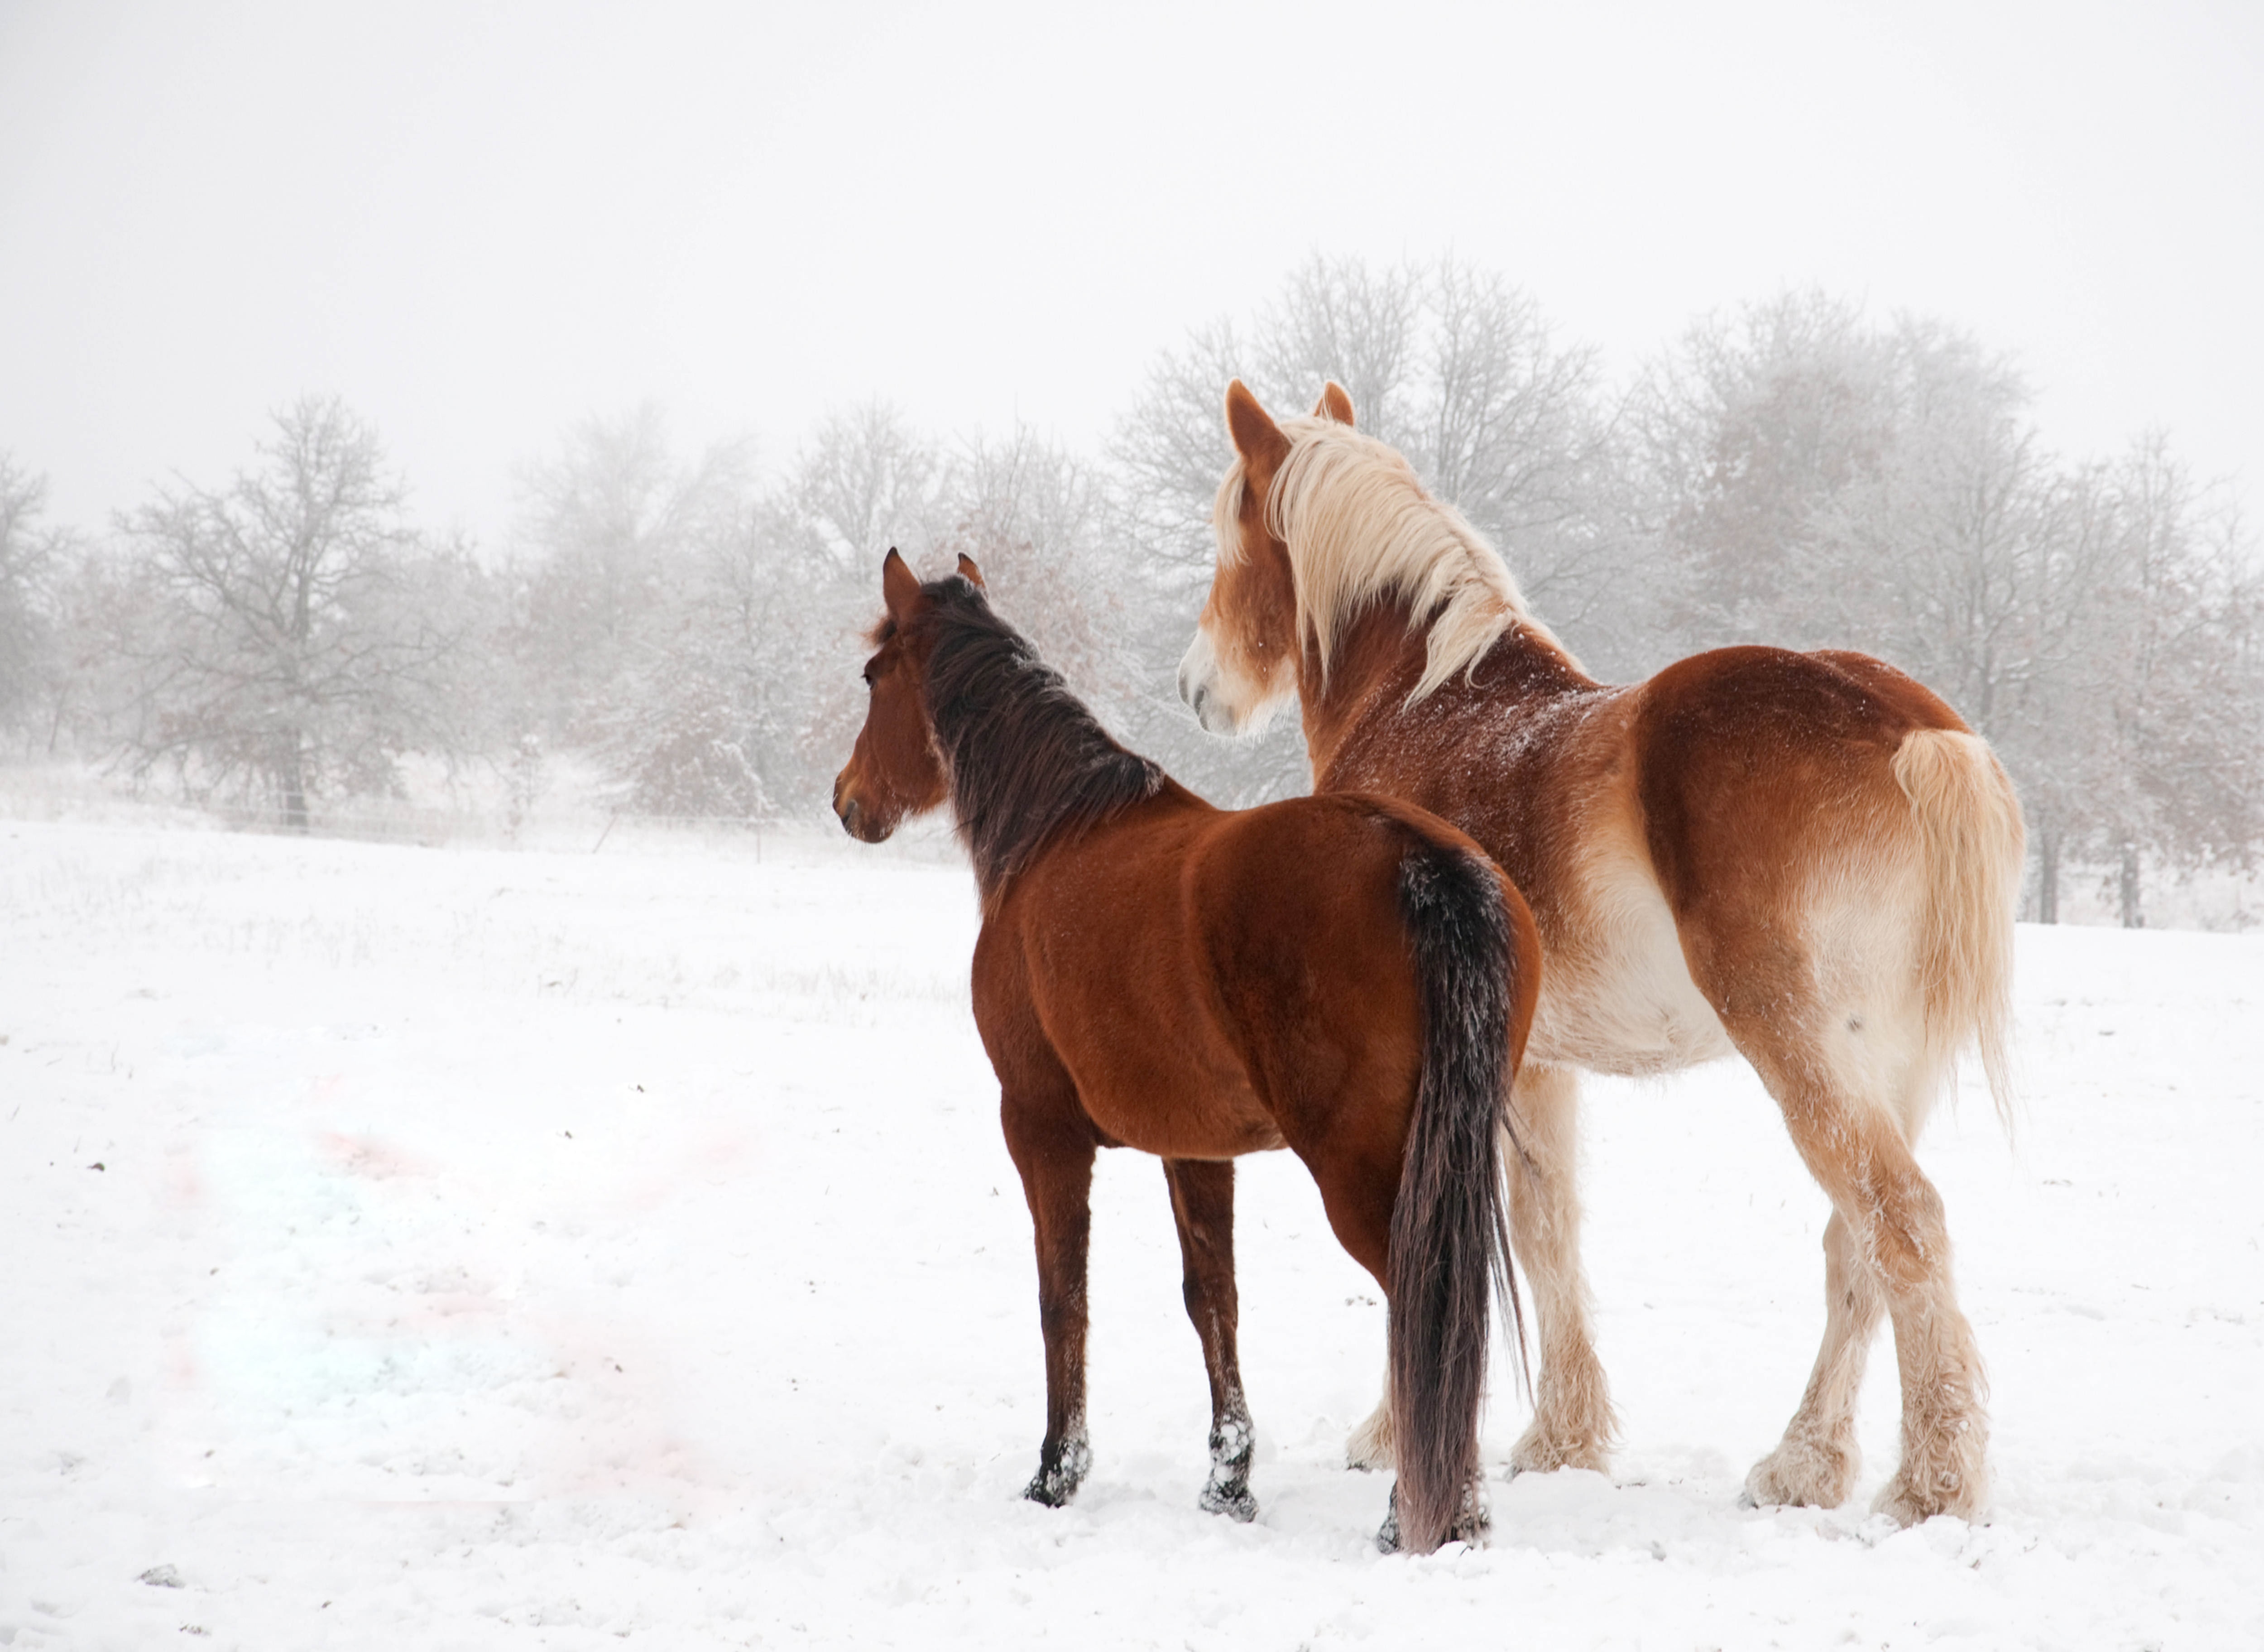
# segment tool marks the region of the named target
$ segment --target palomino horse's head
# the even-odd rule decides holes
[[[1237,455],[1220,488],[1213,512],[1218,552],[1213,585],[1178,674],[1179,690],[1206,731],[1228,736],[1257,731],[1297,686],[1298,629],[1295,594],[1288,549],[1267,511],[1273,484],[1292,448],[1291,434],[1271,417],[1238,378],[1228,387],[1225,404],[1227,429]],[[1288,420],[1291,429],[1327,421],[1350,426],[1353,417],[1349,397],[1338,384],[1328,383],[1310,420]]]
[[[1528,610],[1498,552],[1448,503],[1432,495],[1398,450],[1353,429],[1351,401],[1339,385],[1329,383],[1313,416],[1274,421],[1238,380],[1228,386],[1225,422],[1236,454],[1213,509],[1218,555],[1213,586],[1179,674],[1180,691],[1208,731],[1230,734],[1252,731],[1290,693],[1328,687],[1332,659],[1346,627],[1376,603],[1403,605],[1411,637],[1421,637],[1426,662],[1408,696],[1412,704],[1477,663],[1513,626],[1578,666]]]
[[[850,834],[870,844],[885,841],[906,818],[940,806],[948,794],[948,777],[937,747],[924,695],[927,651],[918,622],[929,604],[918,580],[900,554],[892,547],[883,563],[882,586],[885,613],[868,637],[876,649],[862,671],[869,693],[867,716],[833,789],[833,809]],[[961,556],[957,571],[979,587],[982,574],[970,558]]]

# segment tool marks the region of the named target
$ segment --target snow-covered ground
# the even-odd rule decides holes
[[[1201,1514],[1207,1400],[1159,1171],[1137,1155],[1106,1155],[1096,1196],[1091,1480],[1066,1512],[1020,1502],[1041,1430],[1041,1371],[1027,1224],[966,1004],[971,883],[943,848],[616,840],[595,855],[304,842],[133,825],[16,822],[0,838],[0,1647],[1015,1646],[1314,1648],[1350,1645],[2258,1647],[2264,1631],[2264,936],[2023,929],[2019,993],[2027,1116],[2010,1146],[1977,1089],[1937,1119],[1923,1155],[1948,1198],[1963,1293],[1992,1366],[1997,1491],[1993,1520],[1892,1532],[1863,1512],[1741,1510],[1739,1481],[1790,1413],[1820,1329],[1822,1202],[1749,1071],[1730,1065],[1651,1085],[1596,1084],[1587,1114],[1589,1258],[1627,1437],[1613,1480],[1578,1474],[1494,1481],[1491,1545],[1414,1561],[1373,1553],[1386,1483],[1340,1468],[1341,1439],[1375,1397],[1382,1313],[1286,1155],[1244,1161],[1239,1226],[1245,1371],[1260,1433],[1255,1525]],[[1892,1358],[1883,1343],[1865,1398],[1866,1500],[1894,1453]],[[1522,1418],[1505,1384],[1486,1432],[1498,1466]]]

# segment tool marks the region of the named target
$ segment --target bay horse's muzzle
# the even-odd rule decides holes
[[[891,828],[880,821],[853,794],[847,783],[845,773],[837,778],[833,790],[832,807],[846,833],[861,841],[877,844],[890,836]]]

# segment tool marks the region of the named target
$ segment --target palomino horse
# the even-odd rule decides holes
[[[1381,1542],[1426,1551],[1480,1525],[1477,1430],[1487,1357],[1490,1278],[1518,1324],[1498,1153],[1509,1088],[1535,1005],[1539,943],[1523,902],[1469,838],[1404,803],[1348,795],[1221,812],[1120,746],[989,604],[971,560],[954,577],[922,586],[892,549],[883,567],[884,617],[872,634],[867,718],[835,787],[834,809],[852,835],[877,843],[907,815],[950,802],[977,877],[983,919],[972,966],[974,1015],[1001,1085],[1003,1128],[1034,1218],[1047,1365],[1047,1428],[1029,1498],[1055,1506],[1072,1497],[1091,1463],[1084,1415],[1089,1189],[1097,1147],[1126,1145],[1162,1156],[1183,1254],[1185,1301],[1201,1343],[1212,1397],[1211,1469],[1201,1505],[1249,1520],[1252,1431],[1238,1372],[1232,1231],[1233,1157],[1287,1145],[1312,1171],[1335,1234],[1386,1292],[1398,1481]]]
[[[1470,832],[1532,903],[1547,964],[1517,1106],[1534,1177],[1512,1179],[1513,1239],[1539,1311],[1542,1358],[1533,1423],[1513,1450],[1513,1469],[1604,1468],[1616,1423],[1591,1338],[1578,1241],[1574,1070],[1652,1074],[1739,1051],[1757,1070],[1834,1210],[1825,1229],[1826,1330],[1811,1378],[1781,1444],[1750,1472],[1746,1493],[1760,1503],[1839,1505],[1851,1494],[1859,1466],[1853,1406],[1881,1314],[1892,1321],[1903,1394],[1902,1462],[1878,1503],[1901,1521],[1979,1512],[1986,1498],[1985,1372],[1953,1288],[1942,1204],[1911,1146],[1961,1047],[1976,1043],[2003,1110],[2013,910],[2024,834],[2014,790],[1991,751],[1935,695],[1886,665],[1860,654],[1737,647],[1696,655],[1632,688],[1600,686],[1530,612],[1498,553],[1388,447],[1353,430],[1349,399],[1332,383],[1314,417],[1274,421],[1237,381],[1226,396],[1234,461],[1217,495],[1215,579],[1179,680],[1206,729],[1236,733],[1293,691],[1299,696],[1317,791],[1381,791],[1425,806]],[[1382,1408],[1352,1441],[1354,1462],[1388,1460],[1390,1417]]]

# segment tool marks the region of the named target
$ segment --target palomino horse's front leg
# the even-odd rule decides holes
[[[1039,1466],[1024,1496],[1046,1506],[1063,1506],[1073,1497],[1092,1464],[1085,1420],[1085,1349],[1088,1318],[1086,1292],[1091,1185],[1096,1146],[1089,1129],[1076,1127],[1080,1120],[1020,1117],[1011,1095],[1003,1107],[1009,1149],[1020,1172],[1034,1221],[1041,1327],[1046,1348],[1047,1423]]]
[[[1589,1321],[1589,1297],[1579,1254],[1577,1076],[1571,1068],[1527,1064],[1516,1076],[1513,1097],[1525,1156],[1506,1147],[1514,1252],[1534,1292],[1541,1352],[1533,1420],[1511,1452],[1512,1472],[1548,1472],[1568,1466],[1605,1472],[1617,1427],[1605,1375],[1595,1352]],[[1347,1464],[1361,1469],[1388,1467],[1393,1460],[1388,1378],[1377,1408],[1347,1441]]]
[[[1211,1394],[1210,1473],[1200,1501],[1201,1508],[1245,1523],[1254,1517],[1258,1505],[1247,1485],[1255,1440],[1239,1375],[1237,1335],[1238,1308],[1233,1253],[1234,1168],[1231,1161],[1164,1160],[1183,1257],[1183,1292],[1187,1311],[1201,1340]]]
[[[1604,1373],[1594,1350],[1589,1321],[1589,1297],[1579,1255],[1578,1079],[1571,1068],[1527,1065],[1518,1073],[1512,1098],[1527,1153],[1506,1152],[1514,1252],[1534,1292],[1541,1354],[1532,1421],[1510,1453],[1512,1472],[1551,1472],[1564,1466],[1606,1472],[1617,1427]]]

